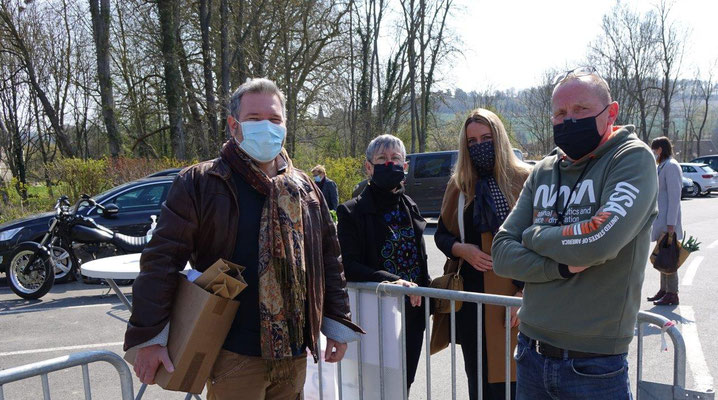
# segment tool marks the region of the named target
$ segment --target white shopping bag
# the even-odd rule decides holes
[[[405,382],[402,374],[404,349],[401,337],[402,323],[400,303],[402,297],[383,296],[381,302],[382,328],[382,349],[379,345],[379,295],[369,291],[358,291],[350,289],[349,295],[353,320],[367,332],[361,339],[361,361],[358,355],[359,344],[356,342],[350,343],[341,365],[342,399],[359,399],[359,376],[361,371],[363,398],[368,399],[376,399],[381,398],[383,380],[383,398],[394,399],[403,398],[403,393]],[[382,353],[383,371],[380,365],[380,351]]]

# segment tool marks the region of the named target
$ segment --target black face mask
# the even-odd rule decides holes
[[[469,146],[469,154],[473,165],[479,175],[485,175],[490,174],[493,172],[495,161],[495,151],[493,141],[489,141],[481,143],[475,143]]]
[[[405,177],[404,172],[403,165],[390,162],[383,164],[374,164],[374,170],[372,178],[372,182],[382,189],[389,190],[393,190],[401,187],[401,184]]]
[[[594,116],[580,119],[564,119],[563,123],[553,126],[555,144],[568,155],[571,159],[576,160],[580,159],[588,154],[597,148],[602,138],[597,128],[596,122],[596,118],[608,108],[609,104],[600,112]]]

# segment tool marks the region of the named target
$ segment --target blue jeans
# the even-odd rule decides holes
[[[579,358],[571,359],[566,357],[562,359],[545,357],[537,352],[535,347],[529,345],[530,338],[520,332],[515,357],[517,368],[517,400],[545,400],[593,399],[600,400],[609,399],[613,400],[632,399],[628,374],[627,354],[623,354],[591,358]]]

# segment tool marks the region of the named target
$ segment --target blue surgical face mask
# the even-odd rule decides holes
[[[314,178],[315,182],[319,183],[320,181],[321,183],[322,177],[319,175],[318,175],[314,176]]]
[[[280,125],[275,124],[266,119],[259,121],[245,121],[240,123],[243,139],[238,146],[249,156],[256,161],[266,163],[274,160],[281,151],[284,140],[286,136],[286,128]]]

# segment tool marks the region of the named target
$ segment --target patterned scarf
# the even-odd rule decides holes
[[[287,170],[271,179],[240,149],[235,140],[231,139],[221,149],[221,156],[230,166],[232,170],[238,174],[255,189],[266,196],[265,205],[261,215],[259,237],[259,260],[258,264],[261,349],[262,358],[268,360],[268,379],[273,382],[286,381],[293,378],[292,350],[301,349],[304,342],[306,284],[306,271],[304,253],[304,235],[301,197],[307,193],[301,180],[295,174],[290,160],[284,149],[281,155],[287,163]]]
[[[476,183],[473,218],[474,226],[476,226],[481,233],[486,232],[496,233],[501,225],[509,214],[509,205],[498,184],[493,175],[488,174],[480,177]]]

